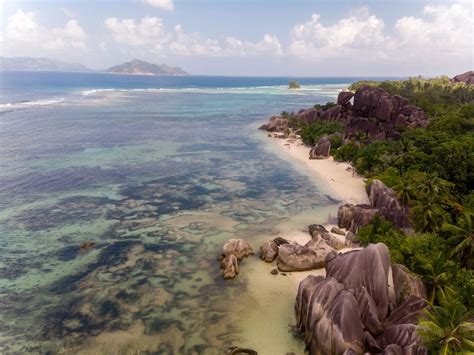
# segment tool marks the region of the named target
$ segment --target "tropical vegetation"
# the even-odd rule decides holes
[[[395,190],[399,200],[409,215],[416,234],[407,236],[387,221],[377,217],[366,227],[359,230],[358,239],[363,244],[382,242],[389,247],[392,261],[404,265],[423,280],[427,287],[429,305],[419,323],[419,331],[424,345],[433,353],[451,354],[474,352],[474,236],[473,232],[474,208],[474,86],[461,83],[453,83],[446,77],[433,79],[413,78],[408,80],[376,82],[372,81],[357,82],[349,87],[352,91],[363,85],[373,85],[383,88],[393,95],[400,95],[408,98],[410,104],[421,107],[431,119],[427,128],[400,129],[400,138],[395,140],[371,140],[367,137],[343,143],[338,149],[330,149],[335,159],[352,163],[357,172],[365,176],[369,182],[376,177]],[[334,134],[341,131],[333,123],[318,123],[312,124],[302,124],[299,130],[305,143],[312,144],[321,134]]]

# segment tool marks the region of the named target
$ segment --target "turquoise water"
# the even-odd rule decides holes
[[[354,79],[307,79],[302,91],[286,90],[284,78],[211,78],[207,77],[159,78],[94,74],[81,79],[80,74],[53,73],[50,81],[45,73],[2,73],[2,103],[0,117],[0,352],[5,353],[83,352],[88,353],[155,353],[218,354],[231,345],[246,345],[241,324],[242,309],[247,307],[245,266],[237,279],[225,282],[221,278],[215,258],[227,239],[244,237],[258,250],[260,240],[276,233],[278,224],[322,207],[335,206],[335,201],[274,153],[265,148],[265,134],[256,130],[270,115],[335,100],[338,91]],[[301,348],[297,338],[282,353]],[[80,245],[87,240],[96,243],[91,249],[81,250]],[[288,338],[294,338],[288,323]]]

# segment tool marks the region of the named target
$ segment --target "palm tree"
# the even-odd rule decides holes
[[[421,269],[423,269],[423,273],[419,275],[431,290],[431,295],[429,300],[432,304],[435,301],[437,292],[449,289],[448,284],[450,283],[451,277],[453,273],[453,269],[455,265],[452,261],[446,259],[442,252],[438,252],[433,254],[429,259],[421,258],[419,260],[421,263]]]
[[[435,198],[430,196],[431,197],[426,197],[416,202],[412,210],[412,217],[414,221],[416,228],[420,231],[438,231],[446,219],[446,212],[442,209],[440,205]]]
[[[400,203],[403,207],[406,210],[409,205],[411,204],[415,196],[415,193],[413,187],[405,180],[407,179],[402,179],[400,183],[393,187],[396,192],[397,197]]]
[[[418,322],[418,333],[422,340],[422,346],[426,347],[430,353],[442,354],[445,355],[449,354],[470,353],[474,350],[474,324],[470,321],[466,321],[469,316],[466,312],[466,308],[455,296],[454,292],[450,291],[443,291],[440,296],[440,306],[436,306],[432,305],[425,310],[423,318]]]
[[[456,225],[446,223],[442,225],[442,230],[450,234],[452,236],[448,239],[448,243],[453,246],[450,256],[458,255],[461,259],[462,265],[468,268],[474,268],[474,236],[473,213],[466,212],[461,215],[460,222]]]
[[[417,184],[417,188],[418,192],[423,196],[430,198],[436,198],[444,204],[449,204],[453,200],[451,192],[452,187],[453,187],[452,183],[440,178],[435,174],[429,174]]]

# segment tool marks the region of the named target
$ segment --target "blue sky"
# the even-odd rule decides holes
[[[370,76],[389,76],[454,74],[473,69],[473,23],[472,2],[467,0],[439,1],[374,1],[262,0],[258,1],[242,0],[209,0],[63,1],[18,1],[0,0],[2,7],[0,22],[1,35],[0,42],[2,56],[43,56],[81,63],[95,69],[103,68],[136,58],[158,63],[177,65],[194,74],[233,75]]]

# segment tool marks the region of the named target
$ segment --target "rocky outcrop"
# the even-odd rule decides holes
[[[265,241],[260,248],[260,259],[265,261],[266,262],[270,263],[274,261],[278,255],[280,245],[287,244],[290,242],[282,238],[276,238],[273,240],[269,241]]]
[[[413,295],[417,296],[418,298],[425,299],[427,298],[427,292],[424,283],[404,266],[399,264],[392,264],[392,275],[394,283],[395,293],[396,300],[398,304],[403,302],[408,296]]]
[[[380,180],[374,179],[371,184],[367,186],[368,195],[371,206],[378,209],[380,215],[391,222],[397,228],[403,230],[409,234],[413,231],[407,213],[408,208],[400,204],[394,190],[388,187]]]
[[[474,84],[474,71],[469,71],[462,74],[456,75],[452,80],[453,82],[458,83],[460,82],[468,84]]]
[[[428,117],[422,109],[408,104],[407,99],[397,95],[391,95],[382,88],[366,85],[359,88],[354,92],[344,91],[339,93],[336,105],[323,111],[317,108],[302,110],[293,115],[293,122],[311,123],[316,121],[339,122],[344,126],[344,139],[359,139],[363,136],[367,139],[391,139],[399,137],[398,126],[413,127],[425,127],[428,123]],[[281,116],[273,116],[268,123],[259,128],[270,131],[284,131],[287,127],[296,128],[288,119]],[[469,77],[466,72],[463,78]]]
[[[354,97],[354,93],[350,91],[342,91],[338,94],[337,103],[337,104],[343,106],[341,107],[350,108],[353,106],[348,104],[350,104],[350,100]]]
[[[367,226],[371,221],[378,213],[378,209],[374,208],[369,205],[363,204],[356,205],[350,204],[343,204],[338,209],[338,224],[339,228],[344,228],[353,233],[356,234],[360,228]]]
[[[259,129],[265,130],[271,132],[284,132],[288,127],[288,120],[280,116],[272,116],[269,121],[269,122],[261,126]]]
[[[380,180],[374,179],[367,189],[370,205],[364,204],[355,205],[351,204],[346,204],[339,207],[338,212],[338,227],[345,228],[357,235],[359,229],[369,224],[372,219],[377,215],[381,216],[392,223],[397,228],[402,230],[407,234],[412,234],[413,230],[408,215],[408,208],[400,204],[397,198],[395,191],[388,187]]]
[[[224,279],[228,279],[233,278],[240,272],[238,262],[244,258],[254,253],[249,243],[244,240],[240,239],[230,239],[223,247],[223,253],[219,255],[217,259],[220,263],[221,273]]]
[[[331,143],[328,137],[323,135],[310,151],[309,156],[310,159],[325,159],[329,157],[331,147]]]
[[[313,232],[311,240],[303,246],[295,242],[280,245],[278,252],[277,263],[278,269],[281,271],[302,271],[316,269],[324,267],[326,255],[335,249],[330,247],[322,237],[321,234]]]
[[[394,287],[388,249],[385,245],[381,243],[344,254],[329,253],[326,259],[326,278],[319,276],[309,276],[300,282],[295,305],[297,326],[304,338],[310,354],[358,354],[366,352],[374,353],[427,354],[426,350],[420,346],[420,340],[416,332],[416,323],[425,304],[423,300],[413,293],[400,302],[395,298],[397,283],[394,291],[390,289]]]

